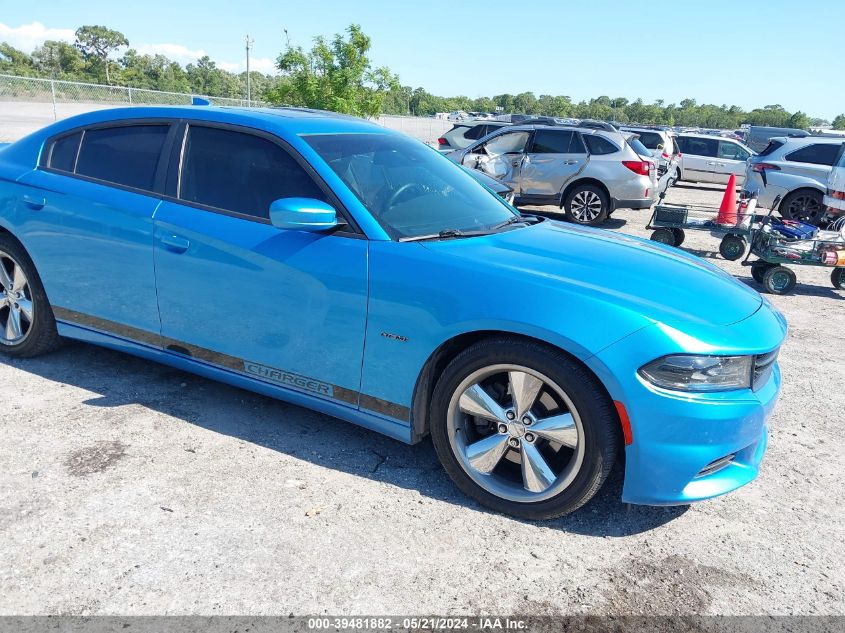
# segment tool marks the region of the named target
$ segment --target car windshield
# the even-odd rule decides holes
[[[509,205],[444,156],[416,140],[390,134],[338,134],[334,135],[304,135],[304,139],[343,181],[359,200],[394,239],[412,238],[442,233],[474,233],[491,231],[518,216]]]

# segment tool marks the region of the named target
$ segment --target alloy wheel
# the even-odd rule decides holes
[[[485,490],[501,498],[518,502],[539,502],[559,494],[569,486],[579,472],[585,453],[584,429],[578,412],[571,399],[561,387],[541,373],[526,367],[508,364],[488,366],[472,373],[456,389],[450,401],[447,419],[447,431],[452,450],[466,474]]]
[[[798,220],[807,220],[813,222],[817,222],[821,217],[823,213],[823,208],[817,197],[810,195],[799,195],[791,201],[787,210],[788,217]]]
[[[32,327],[34,310],[30,286],[22,267],[7,253],[0,251],[0,344],[9,345],[17,345],[25,339]]]
[[[598,218],[602,210],[602,201],[600,196],[593,191],[585,190],[577,193],[572,199],[570,206],[571,213],[577,221],[585,223],[593,221]]]

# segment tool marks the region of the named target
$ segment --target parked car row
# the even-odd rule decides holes
[[[656,201],[658,183],[655,163],[649,150],[633,135],[628,138],[610,125],[607,129],[597,129],[588,123],[570,126],[534,124],[501,126],[482,138],[446,155],[453,161],[466,167],[479,170],[513,188],[516,205],[555,205],[563,208],[566,218],[572,222],[591,225],[601,224],[617,208],[648,208]]]

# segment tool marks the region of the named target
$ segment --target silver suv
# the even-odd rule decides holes
[[[517,205],[554,205],[562,207],[568,220],[576,224],[599,225],[617,208],[641,209],[650,207],[657,198],[657,181],[655,164],[646,148],[636,138],[628,141],[615,129],[597,129],[578,126],[515,125],[498,130],[463,149],[446,154],[456,163],[482,171],[513,188]]]
[[[654,128],[631,126],[621,126],[619,131],[635,133],[638,136],[640,141],[650,152],[655,161],[658,171],[658,176],[661,176],[668,171],[670,167],[676,167],[672,160],[678,155],[678,149],[674,139],[676,135],[672,131]]]
[[[826,213],[823,199],[826,191],[828,177],[845,140],[840,138],[807,137],[801,138],[774,137],[759,154],[752,157],[747,163],[744,190],[744,195],[758,194],[758,206],[769,209],[778,195],[782,197],[777,211],[784,217],[819,224],[824,218]]]

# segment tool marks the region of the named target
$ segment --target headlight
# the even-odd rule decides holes
[[[640,368],[639,374],[656,386],[673,390],[693,392],[709,392],[751,388],[754,356],[669,355],[658,359]]]

